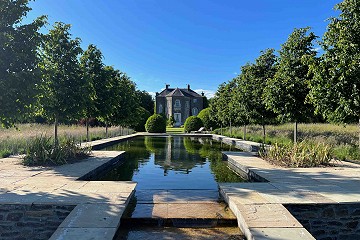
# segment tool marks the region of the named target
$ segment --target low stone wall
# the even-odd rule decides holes
[[[25,240],[32,239],[37,240],[48,239],[55,231],[61,223],[75,207],[71,205],[35,205],[13,204],[0,204],[0,240]]]
[[[333,240],[337,239],[342,240],[351,240],[360,239],[360,204],[320,204],[316,205],[312,204],[300,205],[292,204],[294,205],[284,205],[293,216],[318,240]]]

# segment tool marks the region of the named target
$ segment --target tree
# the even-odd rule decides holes
[[[317,38],[312,32],[308,33],[309,28],[300,28],[293,31],[285,43],[281,46],[278,69],[273,79],[268,81],[264,91],[264,95],[265,103],[268,109],[274,111],[282,121],[294,121],[294,141],[296,144],[297,138],[297,123],[300,121],[306,121],[308,115],[312,115],[313,111],[313,107],[309,104],[305,102],[307,96],[309,92],[309,81],[312,77],[308,75],[309,66],[301,60],[305,56],[315,56],[316,52],[313,48],[313,41]]]
[[[237,92],[241,95],[236,97],[239,99],[240,97],[240,102],[244,111],[247,112],[242,114],[246,115],[251,123],[258,124],[262,125],[263,129],[263,140],[264,144],[266,135],[265,125],[268,124],[273,123],[276,116],[273,112],[268,110],[265,105],[263,98],[264,92],[265,87],[268,81],[274,77],[276,70],[276,57],[274,54],[274,49],[268,49],[261,52],[261,54],[256,60],[255,64],[249,64],[242,68],[241,79],[242,80],[238,85],[239,90]]]
[[[135,121],[128,126],[138,132],[142,132],[146,131],[145,126],[147,120],[152,114],[144,108],[140,106],[136,110],[136,114],[133,120]]]
[[[112,78],[112,88],[111,86],[113,101],[115,102],[110,116],[107,118],[111,124],[123,126],[130,126],[135,121],[138,111],[135,110],[140,106],[139,103],[138,98],[136,94],[136,86],[125,73],[123,73],[118,70],[112,70],[113,77]]]
[[[232,97],[234,93],[235,85],[235,81],[233,80],[226,83],[224,83],[220,85],[212,101],[212,103],[210,107],[211,111],[212,119],[217,122],[222,126],[230,126],[230,131],[231,133],[232,124],[234,124],[234,120],[236,115],[235,111],[237,110],[232,99]]]
[[[141,107],[142,107],[146,110],[152,114],[154,113],[154,101],[152,97],[148,92],[144,91],[137,90],[136,93],[139,99],[139,103]]]
[[[108,108],[107,104],[108,104],[105,100],[107,97],[107,90],[106,77],[103,69],[104,65],[102,61],[103,56],[100,50],[94,45],[90,44],[87,49],[83,54],[80,59],[80,64],[83,75],[83,77],[86,82],[85,86],[84,103],[84,108],[83,108],[85,119],[86,119],[87,141],[89,141],[89,117],[99,117],[105,113]]]
[[[29,1],[25,0],[2,0],[0,3],[0,93],[0,125],[4,127],[10,127],[17,121],[29,113],[28,109],[34,102],[36,93],[35,88],[39,81],[39,70],[37,65],[38,61],[37,50],[40,43],[42,35],[38,31],[46,23],[46,17],[42,16],[36,19],[32,22],[28,24],[22,24],[22,20],[31,9],[27,6]]]
[[[341,10],[340,16],[331,19],[323,38],[321,45],[325,53],[318,58],[309,58],[311,63],[311,72],[315,75],[310,83],[311,89],[309,96],[310,101],[315,105],[316,112],[320,113],[329,121],[337,123],[347,123],[359,120],[359,148],[360,146],[360,55],[360,1],[354,0],[345,0],[335,6],[335,10]]]
[[[75,119],[79,116],[82,109],[83,98],[84,80],[82,77],[78,58],[82,51],[79,38],[71,39],[71,34],[69,33],[70,25],[59,22],[56,22],[53,27],[46,36],[40,50],[41,58],[39,65],[42,72],[41,82],[39,85],[40,92],[38,97],[40,105],[48,119],[54,120],[54,131],[55,147],[58,147],[58,139],[57,130],[59,121],[73,119]]]

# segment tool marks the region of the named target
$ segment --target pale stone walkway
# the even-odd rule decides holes
[[[336,167],[316,168],[284,168],[275,166],[249,153],[241,152],[227,152],[228,161],[235,166],[243,171],[249,176],[261,177],[269,182],[253,183],[223,183],[219,184],[221,194],[237,217],[240,228],[248,239],[314,239],[311,235],[287,210],[282,204],[295,204],[356,203],[360,202],[360,165],[349,163],[336,163]]]
[[[76,205],[74,209],[68,216],[53,235],[50,239],[112,239],[120,223],[120,219],[125,208],[137,184],[132,182],[88,181],[75,181],[80,177],[92,171],[105,164],[110,163],[120,156],[124,152],[112,151],[93,151],[93,156],[86,160],[72,164],[49,168],[39,167],[26,167],[20,164],[21,158],[10,158],[0,159],[0,204],[33,204]]]

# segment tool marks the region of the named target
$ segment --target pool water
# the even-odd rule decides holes
[[[134,181],[138,183],[137,189],[218,189],[217,182],[241,182],[245,180],[228,168],[228,162],[223,160],[221,151],[239,151],[228,145],[216,141],[209,138],[195,138],[176,136],[164,136],[160,137],[150,136],[136,137],[104,149],[111,150],[126,151],[125,160],[110,170],[97,177],[96,180],[108,181]]]

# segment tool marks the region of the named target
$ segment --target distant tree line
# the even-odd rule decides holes
[[[241,72],[238,76],[226,83],[220,85],[214,97],[211,101],[210,108],[212,120],[221,126],[243,125],[254,124],[261,124],[263,128],[263,134],[265,139],[265,125],[273,123],[294,122],[294,143],[297,139],[297,122],[313,122],[326,121],[334,123],[353,123],[358,121],[360,125],[360,1],[354,0],[345,0],[335,6],[335,10],[340,10],[339,17],[330,18],[326,33],[318,43],[322,49],[318,54],[313,45],[318,38],[308,27],[294,30],[275,56],[275,49],[265,49],[253,63],[248,63],[241,67]]]
[[[89,119],[96,119],[106,126],[115,125],[131,127],[137,130],[143,130],[146,119],[153,113],[154,107],[153,99],[149,93],[137,89],[135,84],[127,74],[104,64],[102,51],[91,43],[85,51],[80,46],[81,38],[72,38],[70,31],[70,25],[60,22],[56,22],[46,35],[38,32],[47,22],[47,16],[39,17],[29,24],[23,24],[22,20],[31,9],[28,6],[29,0],[5,0],[0,2],[0,124],[4,127],[10,127],[17,123],[39,119],[54,123],[55,142],[57,145],[57,127],[59,123],[73,123],[83,118],[88,130]]]

